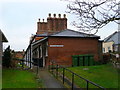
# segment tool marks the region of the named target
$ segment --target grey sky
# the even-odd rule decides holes
[[[19,0],[21,1],[15,0],[1,0],[0,3],[0,28],[6,36],[9,42],[10,43],[4,44],[4,49],[9,45],[11,45],[11,48],[15,50],[21,50],[26,49],[29,43],[29,39],[31,35],[31,34],[35,34],[37,30],[37,24],[38,18],[45,19],[45,22],[48,15],[48,13],[55,14],[53,13],[60,14],[67,14],[68,22],[68,28],[71,29],[77,30],[76,28],[72,27],[70,23],[75,19],[75,17],[69,14],[65,13],[66,9],[67,2],[62,1],[58,0]],[[114,32],[116,29],[117,31],[117,25],[113,23],[110,24],[100,30],[97,35],[100,35],[102,39]]]

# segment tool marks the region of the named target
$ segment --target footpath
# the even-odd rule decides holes
[[[48,72],[48,70],[42,69],[40,69],[39,72],[39,77],[42,79],[45,86],[45,88],[65,88],[62,83],[57,80],[53,75]]]

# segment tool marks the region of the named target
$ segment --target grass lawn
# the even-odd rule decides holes
[[[12,69],[3,69],[2,72],[2,88],[35,88],[42,87],[42,86],[41,82],[37,83],[39,82],[35,79],[36,75],[29,71],[18,70]]]
[[[85,66],[73,67],[67,68],[74,72],[87,79],[97,84],[106,88],[118,88],[118,84],[120,86],[118,83],[118,79],[120,79],[119,76],[120,78],[120,73],[118,76],[118,71],[114,68],[113,67],[111,64],[106,64],[106,65],[90,66]],[[82,88],[85,88],[86,87],[86,83],[85,81],[81,79],[76,76],[75,75],[75,80],[74,80],[76,85]],[[69,72],[65,70],[65,74],[71,81],[71,76],[72,76]],[[89,87],[93,88],[97,88],[96,87],[90,84]]]

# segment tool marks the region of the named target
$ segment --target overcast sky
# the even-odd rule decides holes
[[[71,29],[78,30],[75,28],[70,24],[75,18],[74,16],[69,14],[65,12],[67,8],[67,2],[66,2],[59,0],[18,0],[1,0],[0,3],[0,28],[7,38],[9,42],[5,44],[4,45],[4,50],[9,44],[13,50],[18,50],[16,51],[26,49],[29,44],[29,39],[31,35],[36,33],[37,29],[37,24],[38,18],[43,19],[44,17],[45,21],[46,21],[47,18],[49,13],[54,14],[54,13],[59,14],[65,14],[67,15],[68,23],[68,28]],[[98,35],[103,39],[114,32],[117,31],[117,24],[114,24],[112,23],[108,25],[100,30],[99,31],[97,34]]]

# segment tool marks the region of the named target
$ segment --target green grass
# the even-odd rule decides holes
[[[85,66],[73,67],[67,68],[74,72],[87,79],[103,87],[108,88],[118,88],[118,73],[116,69],[114,68],[113,67],[111,64],[109,64],[105,65],[91,66]],[[86,87],[86,83],[85,81],[81,79],[76,76],[75,75],[75,80],[74,80],[76,85],[82,88],[85,88]],[[71,72],[65,71],[65,75],[71,80],[71,76],[73,76],[69,73]],[[96,87],[90,84],[89,83],[89,87],[92,88],[96,88]]]
[[[3,69],[2,74],[2,88],[37,88],[42,86],[41,82],[38,83],[38,82],[35,77],[36,77],[36,75],[29,71],[18,70],[12,69]]]

